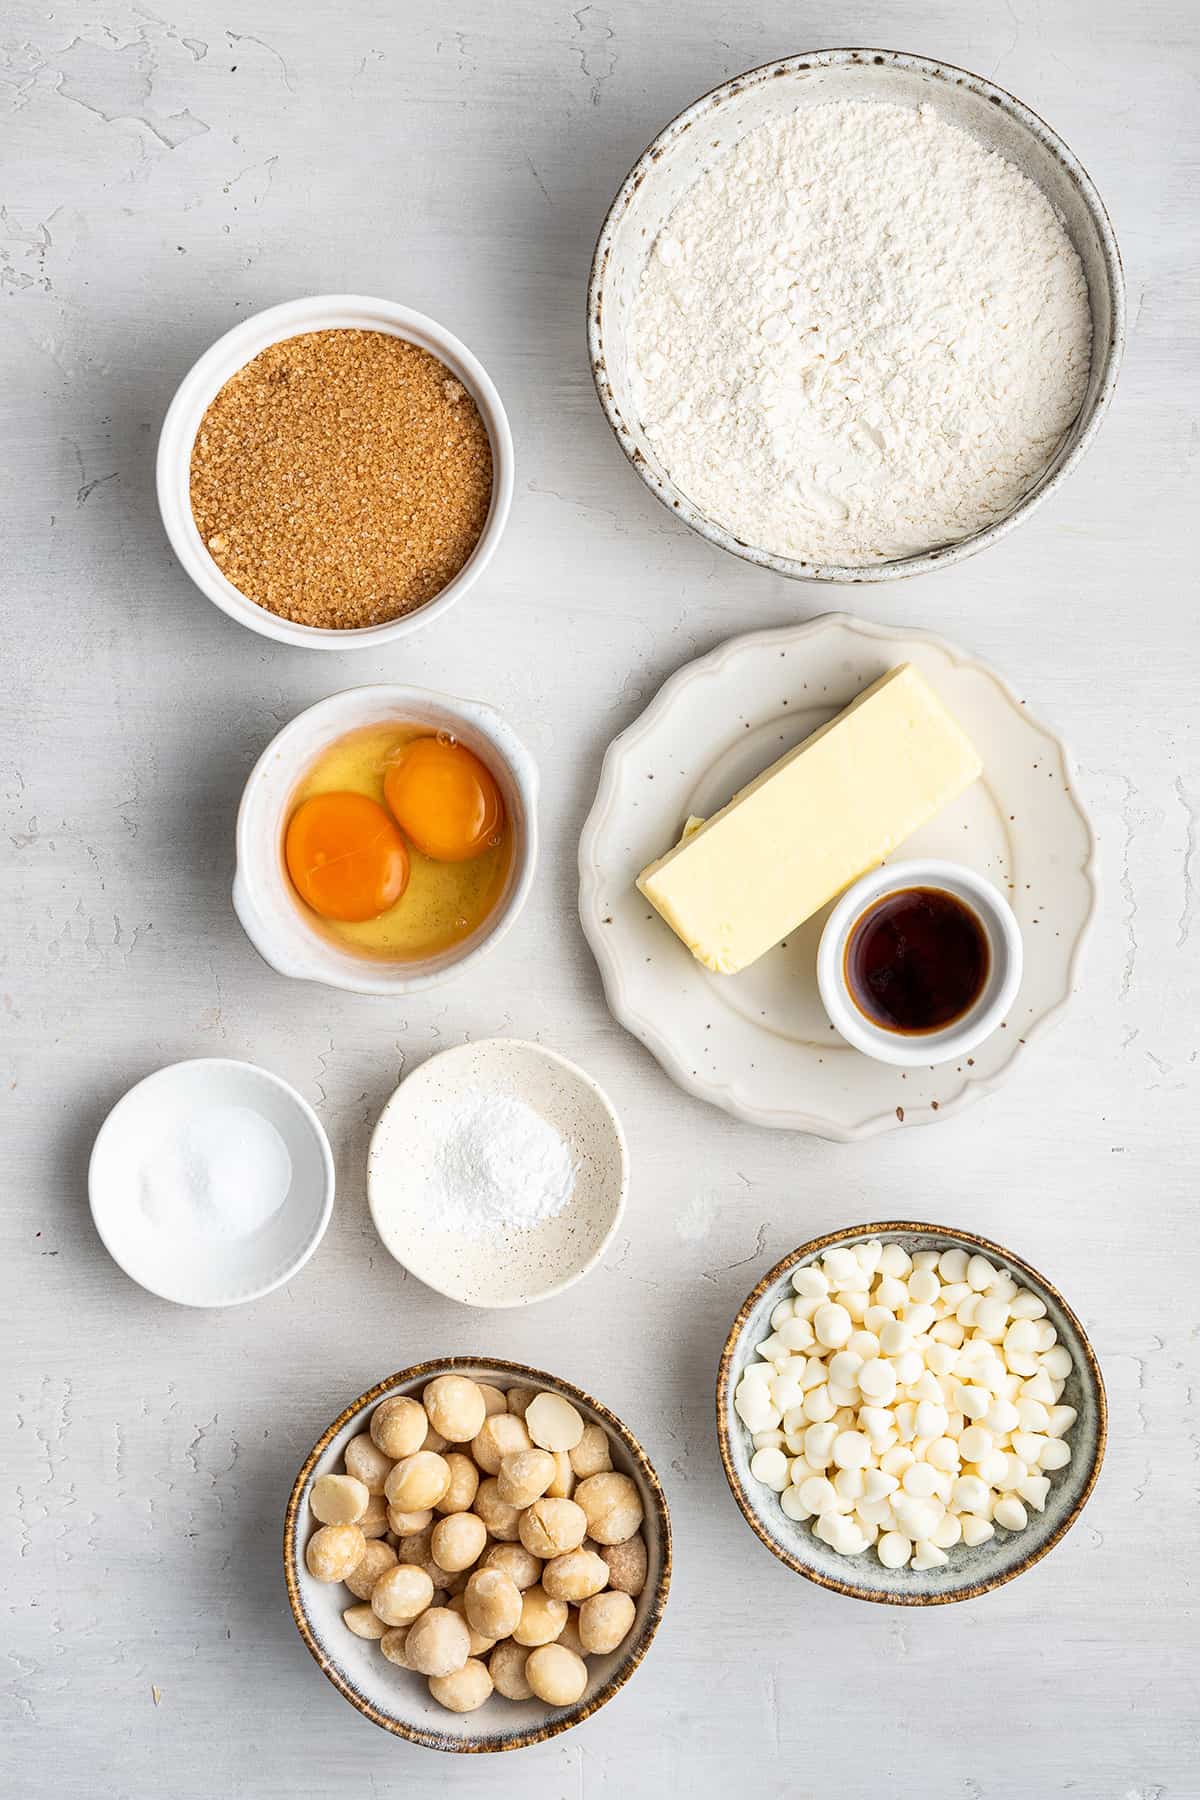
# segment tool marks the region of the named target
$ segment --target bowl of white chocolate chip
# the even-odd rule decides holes
[[[904,1605],[938,1604],[976,1597],[1024,1572],[1049,1552],[1077,1520],[1097,1480],[1106,1442],[1107,1412],[1102,1374],[1083,1327],[1063,1297],[1034,1269],[998,1245],[948,1228],[896,1222],[861,1226],[811,1241],[777,1264],[746,1298],[726,1342],[718,1375],[717,1422],[723,1465],[734,1499],[756,1535],[788,1568],[829,1589],[863,1600]]]
[[[454,1357],[400,1371],[353,1402],[322,1434],[297,1476],[286,1514],[283,1564],[293,1616],[310,1653],[339,1692],[375,1724],[424,1747],[461,1752],[502,1751],[544,1741],[589,1717],[625,1683],[649,1647],[665,1607],[671,1570],[671,1530],[662,1486],[636,1438],[611,1411],[570,1384],[523,1365]]]

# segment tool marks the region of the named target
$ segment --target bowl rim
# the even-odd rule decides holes
[[[426,1360],[383,1379],[350,1403],[320,1436],[300,1467],[286,1505],[283,1534],[284,1575],[290,1608],[299,1633],[318,1667],[344,1698],[377,1726],[422,1747],[456,1753],[479,1754],[506,1752],[544,1742],[584,1722],[610,1700],[640,1666],[656,1634],[666,1606],[672,1570],[672,1530],[665,1492],[646,1451],[627,1425],[604,1404],[568,1380],[518,1362],[484,1356],[457,1355]],[[298,1518],[307,1481],[331,1442],[356,1415],[397,1388],[444,1373],[482,1369],[520,1379],[514,1385],[542,1384],[586,1405],[614,1432],[636,1465],[653,1501],[660,1547],[660,1572],[639,1638],[623,1662],[597,1693],[562,1711],[562,1716],[541,1726],[515,1730],[497,1739],[457,1740],[385,1715],[347,1682],[322,1650],[310,1628],[301,1595],[294,1547],[298,1548]]]
[[[837,1229],[808,1241],[783,1257],[761,1279],[741,1305],[727,1337],[719,1360],[716,1389],[716,1423],[721,1462],[730,1491],[749,1527],[769,1551],[795,1573],[824,1588],[862,1602],[901,1606],[946,1605],[976,1598],[1014,1580],[1049,1554],[1080,1516],[1095,1487],[1104,1460],[1108,1431],[1108,1404],[1102,1373],[1092,1344],[1077,1315],[1056,1287],[1030,1264],[996,1242],[977,1234],[923,1221],[890,1220]],[[748,1500],[733,1464],[728,1418],[730,1373],[737,1344],[751,1312],[769,1289],[791,1270],[833,1245],[852,1239],[920,1234],[947,1239],[992,1256],[1029,1275],[1055,1300],[1077,1333],[1095,1388],[1097,1407],[1097,1441],[1090,1472],[1075,1505],[1042,1544],[1035,1546],[1008,1570],[952,1591],[893,1593],[864,1589],[827,1575],[803,1563],[771,1538]]]
[[[164,1064],[128,1087],[109,1109],[94,1139],[89,1156],[87,1178],[89,1208],[95,1230],[106,1251],[123,1273],[146,1291],[167,1302],[203,1311],[223,1309],[260,1299],[282,1287],[299,1273],[319,1248],[332,1216],[336,1185],[335,1165],[329,1138],[315,1110],[298,1090],[275,1072],[244,1059],[228,1057],[197,1057]],[[308,1125],[319,1155],[323,1178],[323,1198],[320,1214],[310,1240],[300,1253],[277,1277],[248,1291],[217,1299],[190,1299],[149,1281],[135,1271],[114,1246],[105,1227],[97,1201],[97,1173],[99,1157],[116,1115],[141,1091],[182,1070],[211,1069],[215,1067],[253,1073],[255,1080],[264,1080],[282,1092]]]
[[[1125,280],[1119,245],[1108,212],[1086,168],[1057,132],[1034,109],[989,79],[952,63],[914,53],[869,46],[843,46],[800,52],[753,67],[723,81],[684,107],[656,134],[622,181],[601,223],[592,259],[587,290],[586,321],[589,364],[597,397],[620,448],[642,481],[665,507],[711,543],[747,561],[792,579],[850,584],[886,582],[949,566],[997,542],[1030,515],[1071,473],[1094,440],[1112,397],[1121,365],[1126,333]],[[908,69],[976,91],[1038,139],[1057,160],[1080,194],[1097,234],[1111,306],[1110,330],[1099,361],[1100,379],[1085,418],[1085,401],[1068,431],[1082,419],[1078,437],[1057,463],[1050,467],[1001,519],[962,539],[911,555],[864,566],[821,563],[773,553],[745,543],[706,515],[649,466],[618,409],[608,376],[604,343],[604,287],[615,233],[638,188],[669,145],[699,118],[750,86],[813,69],[860,66]],[[1095,333],[1091,359],[1096,362]]]
[[[432,317],[389,299],[350,293],[305,295],[252,313],[221,334],[184,373],[164,415],[158,439],[155,468],[156,493],[163,528],[178,562],[195,586],[227,615],[265,638],[306,648],[333,651],[384,645],[405,638],[441,615],[474,584],[491,560],[506,527],[514,490],[514,450],[510,425],[501,397],[482,363],[461,340]],[[225,577],[201,541],[179,483],[186,482],[195,436],[207,407],[226,380],[272,344],[316,331],[336,328],[386,330],[438,355],[467,386],[488,432],[493,458],[493,490],[487,518],[474,548],[458,573],[432,598],[399,617],[375,625],[345,628],[317,627],[286,619],[249,598]],[[211,388],[214,375],[236,354],[238,366]],[[259,347],[242,352],[252,339]]]
[[[817,947],[816,976],[819,993],[830,1022],[853,1050],[895,1067],[928,1067],[966,1056],[997,1029],[1017,998],[1023,974],[1023,937],[1012,907],[994,881],[965,865],[948,858],[910,857],[879,865],[856,879],[841,895],[826,921]],[[892,1031],[872,1020],[855,1002],[845,975],[845,951],[855,930],[864,916],[890,895],[914,887],[929,887],[958,896],[980,922],[1004,972],[991,998],[982,1005],[977,1000],[962,1017],[935,1031],[914,1034]]]
[[[515,924],[527,902],[535,880],[540,848],[538,818],[540,779],[536,761],[505,716],[489,704],[405,683],[377,682],[340,689],[300,710],[273,734],[256,759],[241,790],[234,830],[235,866],[232,890],[233,909],[252,947],[276,973],[340,991],[380,997],[394,997],[435,987],[456,977],[499,944]],[[342,706],[348,709],[352,697],[363,708],[386,697],[390,706],[435,704],[481,732],[489,741],[520,794],[525,815],[519,866],[507,901],[490,916],[494,921],[484,935],[440,969],[403,975],[406,964],[387,965],[389,974],[372,973],[384,965],[364,956],[361,968],[301,963],[275,947],[272,924],[258,903],[250,873],[261,866],[262,847],[250,838],[249,815],[256,785],[282,754],[290,753],[289,737],[302,737],[304,721]],[[295,771],[295,782],[315,758],[311,757]],[[341,736],[358,728],[349,722],[341,728]],[[329,736],[324,747],[337,740]]]
[[[510,1037],[465,1040],[427,1057],[397,1084],[381,1109],[368,1141],[366,1184],[368,1208],[379,1242],[392,1259],[430,1290],[459,1304],[490,1311],[511,1310],[553,1299],[586,1277],[604,1258],[624,1217],[631,1181],[630,1152],[619,1114],[607,1092],[589,1072],[561,1053],[533,1040]],[[443,1059],[494,1045],[532,1052],[569,1073],[596,1097],[614,1131],[620,1166],[620,1185],[616,1205],[602,1238],[589,1257],[574,1272],[544,1288],[511,1300],[470,1300],[444,1287],[395,1253],[383,1235],[376,1209],[376,1193],[380,1180],[375,1170],[376,1146],[388,1115],[401,1101],[407,1082]]]

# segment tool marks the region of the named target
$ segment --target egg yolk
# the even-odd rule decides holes
[[[344,791],[317,795],[304,801],[292,815],[286,831],[285,858],[291,880],[306,903],[323,918],[349,922],[371,920],[389,909],[403,895],[409,879],[409,855],[401,834],[381,804],[360,793]]]
[[[399,825],[422,853],[440,862],[462,862],[480,856],[497,836],[503,824],[504,808],[496,781],[481,760],[462,745],[444,738],[428,736],[410,740],[398,750],[388,766],[384,785],[386,801]]]

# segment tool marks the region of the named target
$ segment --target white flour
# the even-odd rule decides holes
[[[441,1228],[475,1238],[503,1230],[527,1230],[556,1216],[571,1200],[576,1172],[570,1149],[558,1132],[522,1101],[469,1090],[439,1107],[438,1124],[442,1136],[424,1196],[433,1220]]]
[[[633,308],[633,392],[647,435],[673,481],[699,508],[749,545],[811,561],[861,565],[960,539],[1000,518],[1042,473],[1079,408],[1089,371],[1091,330],[1086,282],[1080,260],[1046,198],[1018,169],[925,107],[910,109],[876,102],[828,102],[749,132],[688,190],[654,243]]]

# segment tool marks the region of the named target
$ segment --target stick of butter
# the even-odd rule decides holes
[[[690,821],[680,842],[640,873],[637,886],[694,955],[713,972],[736,973],[756,960],[868,869],[875,866],[982,773],[981,760],[967,736],[913,665],[905,663],[880,677],[839,715],[757,777],[707,822]]]

